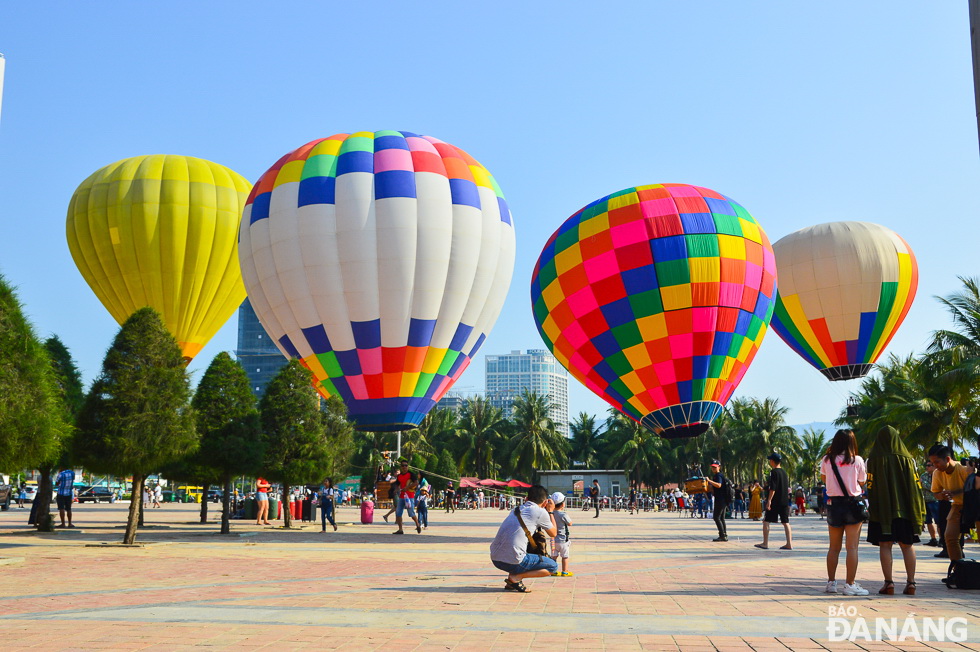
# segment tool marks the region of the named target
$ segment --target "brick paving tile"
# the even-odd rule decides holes
[[[140,549],[86,548],[85,544],[121,539],[125,505],[79,505],[76,516],[83,532],[66,535],[30,535],[19,514],[0,511],[0,557],[10,548],[23,562],[2,567],[0,578],[0,627],[3,652],[14,649],[146,650],[207,648],[288,652],[294,649],[392,650],[599,649],[828,650],[970,650],[977,645],[827,642],[827,609],[841,605],[854,606],[863,618],[962,615],[979,627],[978,602],[970,595],[952,596],[938,581],[946,569],[940,560],[919,558],[919,595],[847,600],[822,594],[826,526],[811,516],[792,519],[798,549],[791,554],[757,551],[760,525],[740,519],[730,522],[730,545],[710,545],[712,521],[670,515],[609,513],[575,526],[574,577],[527,580],[531,594],[504,593],[501,575],[488,563],[487,546],[503,515],[496,510],[435,514],[426,536],[391,540],[388,525],[344,525],[329,537],[310,527],[289,531],[233,522],[231,537],[216,536],[217,523],[192,526],[196,505],[168,505],[147,515],[153,527],[140,532],[139,538],[152,544]],[[862,545],[858,580],[871,588],[879,576],[876,549]],[[356,510],[340,508],[340,523],[357,522]]]

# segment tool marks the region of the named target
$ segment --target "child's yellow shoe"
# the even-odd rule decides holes
[[[562,572],[556,573],[560,576],[565,577],[570,577],[574,575],[574,573],[569,571],[564,573],[564,571]]]
[[[551,573],[551,576],[562,576],[562,572],[558,571],[556,571]]]

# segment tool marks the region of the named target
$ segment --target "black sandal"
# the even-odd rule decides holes
[[[510,591],[514,591],[522,593],[526,593],[531,591],[524,585],[523,581],[514,582],[506,578],[505,579],[505,590]]]

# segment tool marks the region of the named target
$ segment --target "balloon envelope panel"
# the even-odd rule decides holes
[[[802,357],[832,380],[844,380],[864,376],[879,357],[897,330],[911,306],[917,288],[918,274],[917,264],[911,248],[896,232],[877,224],[862,222],[835,222],[808,227],[780,239],[774,246],[780,283],[773,325],[780,337]]]
[[[79,186],[71,199],[67,219],[67,238],[70,251],[83,277],[116,321],[121,324],[136,310],[149,305],[159,312],[188,360],[196,355],[246,298],[237,257],[237,236],[241,215],[251,184],[241,176],[226,167],[199,158],[168,155],[151,155],[124,159],[96,171]]]
[[[625,189],[594,202],[567,219],[545,246],[533,273],[531,288],[532,306],[540,334],[560,362],[581,382],[622,412],[667,437],[692,436],[704,431],[733,393],[760,345],[771,317],[775,290],[775,262],[768,238],[752,216],[737,203],[709,189],[682,184],[661,184]]]
[[[465,369],[485,339],[500,312],[513,272],[515,241],[511,214],[500,188],[487,170],[463,150],[431,137],[396,131],[339,134],[308,143],[283,157],[259,179],[245,208],[240,235],[240,254],[244,280],[257,317],[285,355],[300,359],[314,374],[316,387],[323,396],[340,395],[357,427],[366,430],[401,430],[415,427]]]

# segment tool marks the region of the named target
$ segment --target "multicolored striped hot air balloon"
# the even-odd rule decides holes
[[[194,358],[246,298],[237,257],[237,235],[242,212],[251,184],[242,176],[219,164],[188,156],[150,155],[124,159],[99,169],[80,184],[73,195],[68,210],[66,231],[70,252],[83,277],[116,321],[121,324],[135,311],[146,306],[154,307],[178,342],[187,361]]]
[[[781,239],[774,244],[779,282],[776,308],[772,324],[779,336],[797,353],[832,381],[859,378],[868,373],[903,321],[914,299],[918,281],[917,263],[911,248],[897,233],[883,226],[864,222],[835,222],[804,228]]]
[[[548,241],[534,269],[531,285],[532,308],[540,334],[557,359],[581,382],[620,411],[666,438],[691,437],[705,432],[731,396],[749,366],[765,334],[773,310],[775,290],[775,260],[767,236],[752,216],[738,204],[713,190],[684,184],[658,184],[627,189],[604,197],[572,215]]]
[[[245,207],[240,234],[240,259],[249,299],[262,325],[284,354],[298,359],[314,373],[316,388],[324,395],[339,395],[348,407],[350,417],[361,430],[392,431],[414,428],[463,372],[497,319],[510,283],[515,255],[515,237],[511,214],[498,185],[487,170],[463,150],[431,137],[396,131],[343,133],[309,143],[285,155],[259,179]]]

